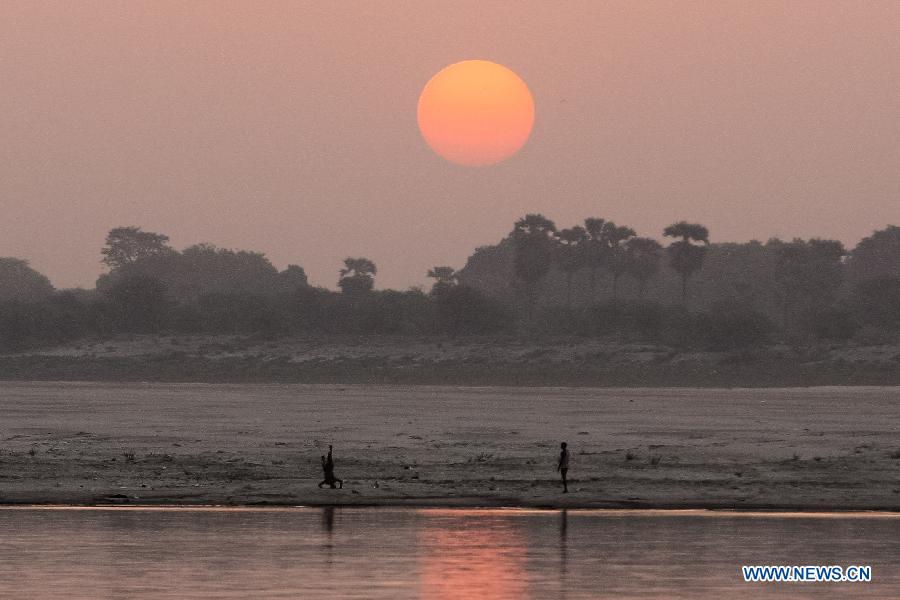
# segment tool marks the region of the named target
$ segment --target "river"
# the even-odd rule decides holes
[[[206,508],[124,507],[96,508],[8,507],[0,509],[0,597],[36,599],[175,598],[186,600],[216,598],[504,599],[583,598],[900,598],[900,515],[887,513],[720,513],[700,511],[636,511],[372,508]],[[743,583],[740,567],[744,565],[872,565],[872,583]]]

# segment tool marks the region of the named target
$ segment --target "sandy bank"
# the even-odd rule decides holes
[[[514,338],[429,339],[385,336],[363,337],[342,336],[265,339],[231,336],[166,336],[136,335],[85,341],[47,349],[0,356],[0,380],[59,380],[112,381],[344,383],[626,387],[669,386],[700,387],[780,387],[822,385],[900,385],[900,345],[865,346],[823,345],[811,347],[772,346],[741,352],[692,352],[659,345],[579,338],[530,340]]]
[[[764,390],[477,388],[406,386],[363,386],[9,383],[0,385],[0,502],[76,504],[214,504],[595,507],[900,510],[900,388],[828,388]],[[318,460],[329,442],[334,444],[338,476],[345,480],[344,490],[316,489],[321,474]],[[571,493],[563,496],[553,468],[559,440],[567,440],[572,450]]]

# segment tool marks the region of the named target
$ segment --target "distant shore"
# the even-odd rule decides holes
[[[781,387],[877,385],[900,385],[900,345],[837,345],[793,348],[778,344],[743,352],[694,352],[648,343],[570,338],[533,340],[513,338],[474,338],[440,339],[379,336],[365,337],[345,336],[265,339],[239,336],[173,336],[135,335],[82,341],[58,347],[0,355],[0,380],[85,381],[144,381],[175,382],[389,384],[610,387]]]

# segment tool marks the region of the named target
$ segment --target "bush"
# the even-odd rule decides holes
[[[282,329],[283,320],[280,309],[272,297],[260,294],[239,293],[235,294],[215,293],[202,294],[199,300],[199,313],[203,331],[214,333],[254,333],[273,334]]]
[[[861,324],[885,329],[893,331],[900,331],[900,279],[893,277],[878,277],[863,281],[854,288],[850,303],[857,319]]]
[[[663,326],[662,341],[668,345],[684,348],[693,348],[717,351],[744,350],[765,343],[769,338],[774,328],[767,316],[760,312],[741,304],[730,302],[723,302],[712,306],[709,310],[693,314],[683,309],[671,309],[666,312]]]
[[[471,287],[460,285],[442,289],[435,297],[436,309],[436,330],[454,335],[463,334],[478,334],[493,333],[510,329],[513,323],[512,312],[509,307]]]
[[[869,325],[860,328],[853,339],[855,343],[868,346],[881,345],[892,343],[896,340],[897,336],[881,328]]]
[[[411,291],[401,292],[388,290],[371,294],[360,300],[356,307],[358,332],[376,334],[415,334],[426,333],[432,329],[432,303],[429,297],[420,291]]]
[[[165,325],[170,305],[166,295],[166,287],[159,279],[144,275],[134,275],[121,278],[110,285],[106,292],[115,322],[115,328],[119,331],[135,333],[151,333],[160,331]]]
[[[860,330],[860,325],[854,313],[850,309],[835,307],[828,307],[809,312],[801,316],[801,330],[805,333],[821,339],[844,341],[851,339]]]
[[[76,339],[89,333],[92,329],[92,322],[89,308],[68,293],[58,293],[43,301],[35,302],[9,301],[0,303],[0,350],[14,351]]]
[[[43,305],[35,303],[27,303],[19,301],[7,301],[0,304],[0,350],[11,351],[27,348],[46,338],[48,333],[47,315]]]
[[[85,336],[91,331],[92,327],[90,305],[82,301],[74,292],[59,292],[50,297],[46,302],[51,314],[52,326],[56,339],[61,341],[75,339]]]
[[[719,305],[704,313],[700,313],[694,317],[695,324],[694,330],[698,335],[698,339],[706,349],[717,351],[736,350],[747,349],[767,342],[774,328],[767,316],[760,312],[746,307],[733,305]]]

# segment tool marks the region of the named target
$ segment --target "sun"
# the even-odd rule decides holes
[[[427,143],[437,154],[454,163],[469,166],[487,166],[503,161],[516,153],[527,142],[533,126],[535,110],[532,95],[524,81],[514,72],[505,66],[485,60],[467,60],[447,66],[431,78],[423,89],[418,102],[417,117],[420,130]]]

